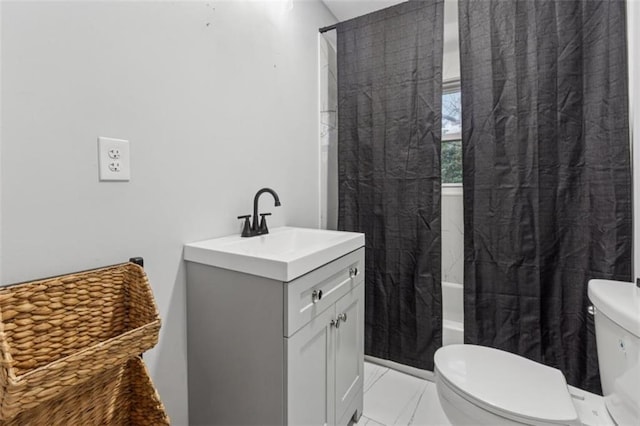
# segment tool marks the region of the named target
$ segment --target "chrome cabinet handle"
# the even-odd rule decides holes
[[[312,303],[314,304],[321,300],[322,298],[323,293],[322,290],[314,290],[312,293]]]
[[[346,313],[342,313],[337,316],[337,319],[333,320],[331,320],[330,325],[339,328],[341,320],[342,322],[346,322],[347,321],[347,317]]]
[[[359,271],[357,267],[353,267],[349,268],[349,277],[352,278],[353,278],[359,274]]]

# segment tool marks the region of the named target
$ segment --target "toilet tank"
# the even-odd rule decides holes
[[[618,425],[640,424],[640,289],[633,283],[608,280],[590,280],[588,288],[588,295],[595,308],[594,318],[601,382],[606,405],[609,412]]]

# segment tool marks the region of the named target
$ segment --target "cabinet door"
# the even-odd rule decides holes
[[[333,400],[326,397],[331,394],[334,385],[333,370],[334,333],[330,324],[335,314],[335,309],[331,307],[316,317],[292,336],[285,339],[288,362],[287,363],[287,424],[299,426],[312,425],[333,425],[334,406]]]
[[[354,398],[362,398],[364,350],[364,284],[362,283],[336,302],[336,318],[346,315],[346,320],[342,319],[337,327],[333,331],[335,336],[335,422],[339,421],[346,413]]]

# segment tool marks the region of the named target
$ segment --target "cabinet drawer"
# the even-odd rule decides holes
[[[299,329],[317,315],[333,305],[338,299],[364,281],[364,248],[360,248],[297,279],[285,284],[284,304],[285,308],[284,328],[284,337],[293,335]]]

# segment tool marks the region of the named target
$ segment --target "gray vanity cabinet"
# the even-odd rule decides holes
[[[261,425],[347,425],[352,417],[361,416],[363,404],[364,294],[364,249],[360,248],[289,282],[283,282],[187,261],[188,362],[189,370],[189,410],[190,424]]]

